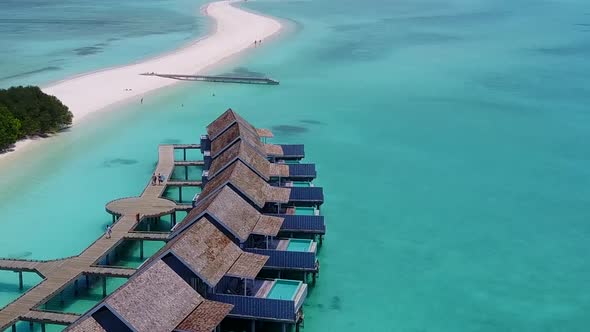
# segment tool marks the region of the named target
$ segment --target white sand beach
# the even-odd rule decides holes
[[[141,73],[196,74],[217,63],[248,48],[254,47],[254,40],[263,40],[281,31],[281,24],[277,20],[240,9],[232,5],[237,0],[212,2],[204,8],[203,12],[215,21],[215,28],[211,34],[182,48],[155,58],[124,66],[102,70],[69,78],[42,88],[45,93],[56,96],[67,106],[74,115],[74,125],[88,114],[105,109],[112,105],[134,99],[139,103],[143,96],[158,89],[178,83],[176,80],[151,76],[142,76]],[[13,152],[1,154],[0,158],[16,154],[26,146],[39,140],[24,140],[17,143]]]

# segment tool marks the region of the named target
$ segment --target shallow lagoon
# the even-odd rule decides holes
[[[255,124],[275,130],[275,142],[306,143],[307,161],[317,163],[318,185],[325,188],[326,202],[321,211],[327,216],[328,232],[320,252],[321,276],[305,305],[305,328],[310,331],[585,331],[588,325],[590,268],[583,254],[590,249],[590,160],[586,142],[590,141],[588,48],[586,44],[590,7],[586,2],[478,1],[322,1],[260,1],[247,6],[294,21],[292,33],[246,55],[240,62],[229,62],[218,72],[245,71],[266,74],[282,81],[279,87],[190,84],[149,97],[143,106],[133,104],[121,111],[101,115],[42,148],[16,168],[4,169],[0,178],[2,218],[2,256],[21,255],[32,258],[54,258],[75,254],[99,236],[109,220],[103,205],[114,198],[139,194],[156,163],[158,143],[197,142],[206,124],[230,105]]]

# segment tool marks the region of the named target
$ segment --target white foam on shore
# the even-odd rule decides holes
[[[281,23],[275,19],[243,10],[232,5],[236,0],[212,2],[204,8],[203,13],[215,20],[215,28],[211,34],[182,48],[167,54],[129,65],[92,72],[63,80],[42,88],[45,93],[55,96],[68,106],[74,117],[74,125],[88,115],[94,112],[117,109],[109,106],[132,100],[139,102],[147,93],[179,83],[175,80],[153,76],[142,76],[141,73],[198,74],[207,68],[227,58],[253,46],[255,40],[264,40],[281,31]],[[28,139],[17,142],[12,152],[0,154],[0,159],[25,152],[27,147],[40,140]]]

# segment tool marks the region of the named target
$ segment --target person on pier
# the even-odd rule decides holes
[[[109,239],[111,238],[112,232],[112,227],[111,225],[107,225],[106,230],[106,238]]]

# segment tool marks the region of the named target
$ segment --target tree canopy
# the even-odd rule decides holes
[[[71,125],[73,116],[66,106],[61,103],[56,97],[48,95],[42,92],[40,88],[35,86],[20,86],[7,89],[0,89],[0,150],[4,150],[9,147],[18,140],[30,136],[41,135],[55,132]]]

